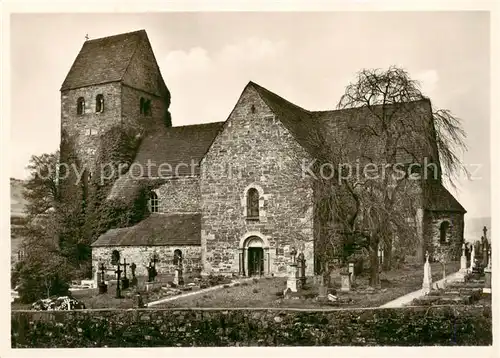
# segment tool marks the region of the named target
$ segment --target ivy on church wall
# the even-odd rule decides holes
[[[90,244],[109,229],[130,226],[142,220],[149,215],[148,203],[150,189],[159,187],[164,182],[156,182],[136,180],[124,199],[107,200],[111,189],[120,175],[125,175],[135,157],[142,138],[140,133],[134,128],[124,128],[120,126],[114,126],[100,135],[99,145],[95,153],[95,161],[91,161],[88,156],[77,152],[75,143],[80,139],[76,136],[71,136],[63,129],[61,136],[61,155],[60,162],[67,164],[60,167],[60,203],[59,211],[60,223],[59,242],[62,249],[77,263],[87,262],[90,270],[91,252]],[[89,178],[85,169],[92,174]]]
[[[90,182],[90,194],[85,226],[86,243],[90,244],[97,239],[99,235],[112,228],[129,226],[134,224],[146,217],[148,213],[147,207],[148,193],[148,186],[140,183],[134,187],[132,191],[128,192],[126,200],[107,200],[112,187],[120,175],[125,175],[135,157],[142,138],[141,133],[134,129],[114,126],[101,135],[96,155],[96,170]]]

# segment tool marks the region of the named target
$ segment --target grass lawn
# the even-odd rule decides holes
[[[246,282],[241,285],[177,299],[155,307],[218,307],[222,308],[245,307],[282,307],[305,308],[331,308],[332,304],[319,302],[315,300],[319,289],[309,282],[300,299],[289,299],[285,300],[279,297],[286,286],[286,278],[262,278]],[[352,291],[347,293],[340,292],[340,277],[336,280],[336,287],[330,290],[339,297],[348,297],[352,302],[342,304],[341,307],[376,307],[411,292],[421,288],[423,277],[423,265],[418,266],[408,266],[401,269],[381,273],[381,289],[371,291],[368,287],[368,274],[358,276]],[[442,269],[439,263],[431,263],[433,280],[436,281],[442,278]],[[457,271],[460,263],[452,263],[447,266],[447,275]]]

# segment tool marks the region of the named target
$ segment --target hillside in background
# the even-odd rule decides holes
[[[27,203],[22,194],[24,189],[23,186],[24,182],[18,179],[10,178],[10,187],[11,209],[10,221],[11,223],[11,264],[14,264],[19,258],[18,253],[22,243],[22,227],[26,214],[24,210]]]
[[[466,214],[465,225],[465,229],[464,236],[466,241],[473,241],[480,240],[483,235],[483,227],[486,226],[488,230],[487,233],[488,240],[491,240],[491,217],[487,217],[467,218]]]

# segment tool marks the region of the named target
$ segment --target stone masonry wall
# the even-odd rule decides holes
[[[93,168],[96,152],[99,147],[99,136],[111,128],[121,123],[121,85],[117,83],[106,84],[86,87],[72,90],[68,90],[61,93],[61,129],[65,131],[74,141],[77,153],[81,161]],[[96,96],[101,93],[104,97],[104,111],[101,113],[96,113]],[[81,115],[77,115],[77,102],[79,97],[83,97],[85,101],[85,113]]]
[[[287,265],[290,259],[289,252],[293,246],[300,252],[304,252],[307,263],[306,275],[312,275],[314,266],[313,233],[313,195],[312,184],[309,179],[302,177],[302,159],[309,159],[308,155],[270,110],[253,88],[249,85],[244,91],[224,127],[223,131],[215,140],[201,164],[202,176],[201,182],[202,214],[202,251],[204,267],[204,274],[215,273],[238,273],[240,268],[239,249],[247,236],[254,235],[260,237],[264,243],[264,269],[264,273],[285,276]],[[260,220],[248,220],[244,212],[246,201],[246,192],[251,186],[259,190],[259,196]]]
[[[167,108],[165,104],[165,100],[162,98],[138,89],[123,85],[122,88],[122,111],[123,121],[130,126],[138,126],[146,130],[154,130],[160,126],[163,126],[163,117]],[[140,98],[142,97],[146,100],[151,100],[151,116],[140,113]]]
[[[103,262],[106,267],[112,269],[111,260],[113,250],[117,250],[120,253],[121,263],[125,258],[129,264],[136,263],[136,276],[147,276],[147,267],[155,252],[157,253],[159,260],[156,265],[158,274],[174,274],[175,267],[173,264],[174,252],[177,248],[182,251],[184,273],[191,273],[201,270],[201,250],[200,246],[117,246],[113,247],[92,247],[92,254],[93,278],[100,262]],[[116,275],[110,272],[109,275],[110,278]]]
[[[492,344],[492,316],[491,307],[458,305],[453,306],[331,310],[312,311],[287,309],[204,309],[196,308],[180,309],[84,310],[62,311],[13,311],[11,317],[11,344],[13,348],[135,347],[176,347],[299,346],[487,346]]]
[[[168,214],[179,213],[199,213],[201,209],[200,206],[200,186],[198,177],[187,177],[185,178],[177,178],[168,180],[168,182],[154,191],[158,194],[159,204],[159,212]]]
[[[461,248],[464,241],[464,216],[462,213],[454,212],[434,212],[426,211],[424,215],[424,228],[426,243],[426,249],[432,258],[439,255],[440,251],[445,250],[452,253],[452,260],[459,260],[461,253]],[[447,243],[443,245],[440,242],[440,226],[443,221],[448,221],[450,225],[447,236]]]

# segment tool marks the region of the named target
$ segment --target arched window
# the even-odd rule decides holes
[[[85,101],[83,97],[79,97],[77,101],[77,114],[79,115],[83,115],[85,112]]]
[[[440,228],[440,244],[446,244],[447,242],[447,237],[450,225],[451,224],[447,221],[445,221],[441,223]]]
[[[259,218],[259,192],[254,188],[250,188],[247,192],[247,217],[250,218]]]
[[[112,251],[111,264],[113,265],[117,265],[117,264],[120,260],[120,254],[118,250],[114,250]]]
[[[176,249],[175,251],[174,249],[174,257],[173,264],[175,265],[179,265],[182,261],[182,251],[180,249]]]
[[[143,97],[141,97],[140,100],[140,113],[142,114],[144,113],[144,109],[145,101]]]
[[[156,213],[159,212],[159,202],[157,194],[153,191],[150,194],[150,208],[152,213]]]
[[[104,97],[102,94],[98,94],[96,97],[96,108],[95,112],[98,113],[100,113],[104,111]]]

